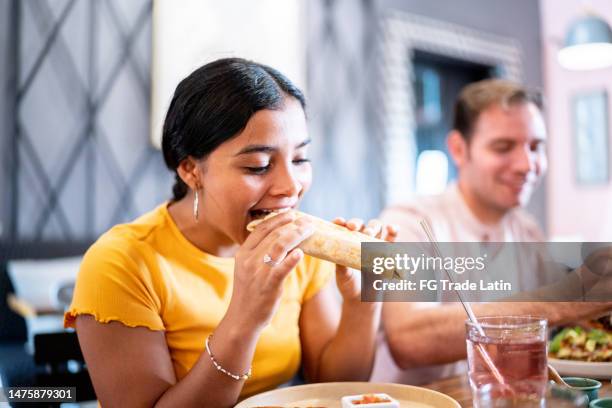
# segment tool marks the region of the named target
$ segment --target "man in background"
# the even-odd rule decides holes
[[[544,242],[544,235],[535,220],[522,209],[541,179],[547,168],[545,123],[539,105],[534,97],[519,85],[501,79],[490,79],[471,84],[464,88],[456,101],[452,129],[447,138],[448,150],[458,169],[457,182],[440,195],[418,198],[411,202],[387,208],[380,216],[384,222],[399,226],[398,242],[426,242],[427,238],[418,222],[423,219],[429,223],[437,240],[443,242]],[[465,371],[465,362],[456,363],[466,358],[465,327],[466,314],[459,303],[434,303],[388,302],[383,306],[383,324],[386,340],[380,343],[371,381],[422,384]],[[547,317],[550,326],[603,314],[612,309],[612,303],[485,303],[472,305],[477,315],[537,315]]]

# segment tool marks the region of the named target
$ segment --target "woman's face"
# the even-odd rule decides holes
[[[296,207],[299,201],[311,184],[312,171],[307,152],[309,141],[304,111],[296,99],[287,97],[281,110],[262,110],[255,113],[248,122],[244,130],[235,137],[219,146],[204,160],[199,162],[198,166],[202,188],[201,215],[200,223],[211,229],[224,241],[230,240],[241,244],[248,237],[247,224],[267,211]]]

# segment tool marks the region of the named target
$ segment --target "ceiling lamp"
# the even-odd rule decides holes
[[[558,60],[561,66],[570,70],[590,70],[604,68],[612,66],[612,30],[607,22],[598,16],[591,14],[574,21],[568,30],[563,47],[558,53]]]

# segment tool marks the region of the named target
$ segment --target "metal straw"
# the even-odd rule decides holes
[[[464,298],[460,290],[454,289],[469,319],[476,328],[479,334],[484,337],[485,333],[478,321],[469,303]],[[505,385],[505,382],[503,377],[493,362],[490,356],[482,344],[478,342],[477,347],[489,369],[495,378],[500,384]],[[433,247],[436,256],[443,259],[440,249],[435,238],[432,230],[426,219],[421,219],[420,224]],[[456,283],[449,271],[445,268],[443,263],[442,268],[451,282]]]

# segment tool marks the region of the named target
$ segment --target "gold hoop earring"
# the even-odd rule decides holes
[[[194,191],[193,211],[193,214],[196,222],[198,221],[199,215],[199,197],[198,190],[197,187]]]

